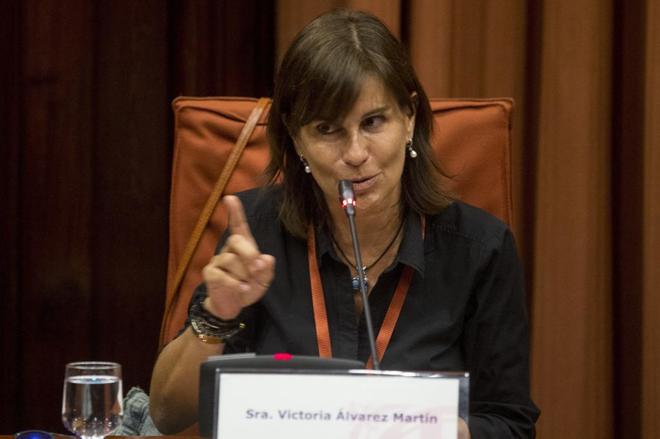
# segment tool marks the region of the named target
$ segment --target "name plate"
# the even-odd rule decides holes
[[[464,373],[433,374],[369,371],[356,371],[333,373],[314,371],[233,371],[223,370],[217,372],[214,435],[216,439],[280,437],[293,438],[373,438],[377,437],[457,439],[457,425],[459,416],[467,420],[467,402],[468,376]]]

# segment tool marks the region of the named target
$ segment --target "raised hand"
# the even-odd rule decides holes
[[[228,195],[222,199],[229,214],[229,223],[228,227],[230,234],[219,254],[213,256],[209,264],[204,267],[202,273],[207,289],[208,296],[204,303],[205,308],[214,315],[224,319],[231,319],[237,316],[243,308],[256,302],[265,294],[272,280],[274,273],[275,260],[273,256],[261,253],[255,241],[247,222],[242,204],[237,197]]]

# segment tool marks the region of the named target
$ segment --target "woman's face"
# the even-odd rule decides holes
[[[310,167],[312,176],[323,191],[330,210],[339,205],[337,185],[340,179],[352,180],[356,199],[356,209],[374,212],[391,212],[390,208],[399,204],[401,195],[401,179],[406,153],[405,145],[407,140],[412,138],[414,127],[414,114],[408,114],[401,109],[392,95],[385,87],[382,80],[374,76],[368,76],[363,81],[361,91],[355,103],[343,120],[339,121],[315,120],[302,127],[294,140],[298,154],[303,155]]]

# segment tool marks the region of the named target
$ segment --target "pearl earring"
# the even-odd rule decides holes
[[[417,153],[415,149],[413,149],[412,144],[413,144],[412,139],[409,139],[406,143],[406,148],[408,152],[409,156],[409,157],[413,159],[417,157]]]
[[[311,172],[311,168],[310,168],[308,163],[302,154],[300,155],[300,159],[304,167],[304,172],[308,174],[312,173]]]

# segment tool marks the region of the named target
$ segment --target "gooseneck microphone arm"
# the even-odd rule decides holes
[[[373,367],[374,370],[380,370],[380,365],[376,350],[376,345],[368,298],[366,277],[362,260],[355,222],[355,196],[353,191],[352,182],[349,180],[340,180],[338,186],[339,195],[340,201],[347,215],[352,241],[357,273],[359,280],[359,285],[364,311],[367,329]]]

